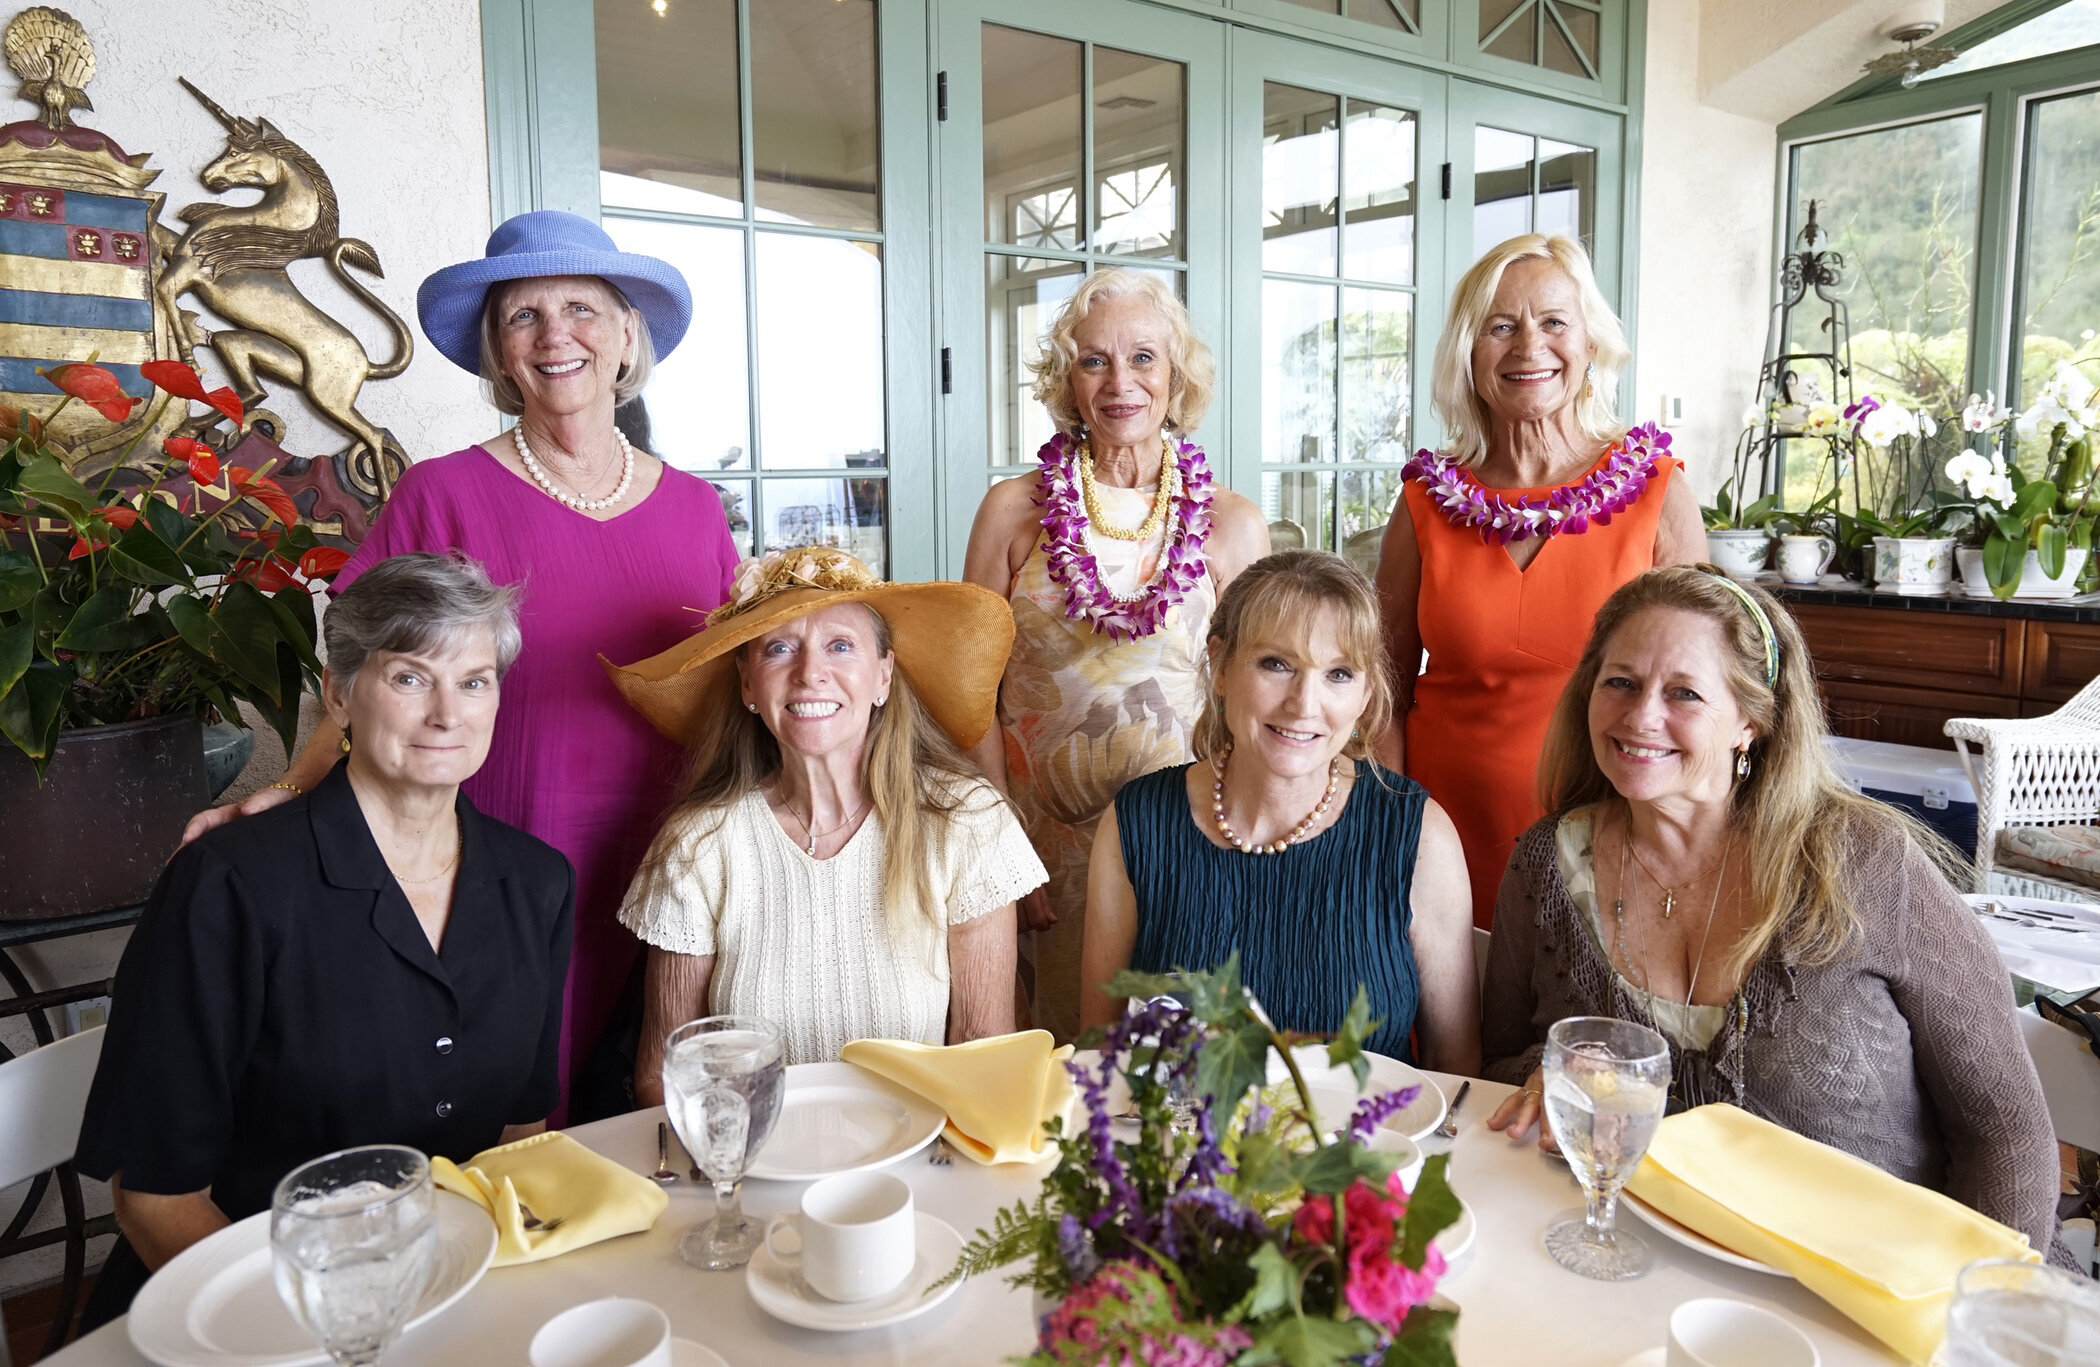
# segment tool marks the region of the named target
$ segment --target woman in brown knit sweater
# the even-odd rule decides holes
[[[1946,1194],[2015,1229],[2059,1261],[2056,1148],[2039,1083],[2014,1019],[2008,977],[1989,939],[1944,875],[1954,853],[1922,826],[1845,788],[1826,761],[1822,712],[1799,628],[1773,598],[1706,569],[1681,566],[1645,572],[1608,599],[1554,717],[1539,771],[1547,817],[1524,834],[1501,884],[1483,1003],[1485,1076],[1522,1086],[1488,1121],[1521,1138],[1541,1117],[1539,1065],[1549,1025],[1569,1015],[1609,1015],[1654,1027],[1673,1045],[1672,1111],[1723,1100]]]

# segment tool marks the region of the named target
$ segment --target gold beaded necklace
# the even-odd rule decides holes
[[[1146,519],[1135,530],[1119,527],[1110,522],[1098,499],[1090,450],[1086,442],[1082,441],[1078,463],[1079,479],[1090,530],[1113,539],[1134,542],[1145,542],[1157,535],[1179,491],[1179,472],[1170,447],[1162,435],[1162,458],[1154,501]]]

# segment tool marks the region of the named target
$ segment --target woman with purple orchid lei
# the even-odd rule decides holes
[[[1401,1342],[1407,1362],[1448,1361],[1453,1315],[1427,1307],[1444,1263],[1429,1239],[1459,1214],[1439,1157],[1430,1161],[1411,1194],[1392,1170],[1395,1159],[1364,1147],[1374,1130],[1415,1098],[1416,1087],[1364,1097],[1341,1132],[1321,1134],[1293,1047],[1309,1038],[1277,1033],[1255,1013],[1231,961],[1214,972],[1122,976],[1117,991],[1141,1002],[1100,1040],[1099,1060],[1068,1064],[1087,1111],[1084,1126],[1071,1134],[1053,1123],[1062,1158],[1035,1202],[1005,1211],[967,1246],[954,1276],[1022,1262],[1013,1280],[1051,1298],[1030,1367],[1225,1367],[1246,1351],[1307,1342],[1323,1345],[1306,1361],[1379,1364]],[[1334,1064],[1364,1064],[1360,1041],[1375,1027],[1361,994],[1327,1052]],[[1281,1052],[1292,1083],[1263,1092],[1271,1049]],[[1127,1110],[1117,1111],[1118,1078],[1128,1086]]]

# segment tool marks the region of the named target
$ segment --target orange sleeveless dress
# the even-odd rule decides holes
[[[1504,547],[1484,540],[1478,528],[1453,526],[1419,479],[1405,481],[1404,495],[1422,562],[1416,622],[1428,659],[1405,722],[1405,770],[1447,811],[1459,833],[1469,869],[1475,925],[1491,929],[1495,899],[1518,836],[1543,815],[1537,793],[1537,765],[1553,710],[1587,642],[1594,615],[1611,593],[1652,564],[1665,491],[1678,463],[1663,455],[1640,498],[1601,527],[1593,522],[1582,533],[1553,535],[1522,572]],[[1506,498],[1549,496],[1557,487],[1494,490]]]

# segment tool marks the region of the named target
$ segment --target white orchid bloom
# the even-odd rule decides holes
[[[1952,482],[1962,485],[1972,497],[1980,496],[1979,485],[1993,474],[1991,462],[1980,453],[1964,449],[1948,461],[1945,467],[1946,477]]]
[[[1898,437],[1916,435],[1916,424],[1906,410],[1892,406],[1884,406],[1868,412],[1859,422],[1858,431],[1861,438],[1876,449],[1887,449]]]
[[[1935,419],[1923,409],[1914,410],[1913,418],[1915,430],[1913,434],[1928,439],[1935,437],[1939,429]]]
[[[1756,403],[1751,403],[1744,409],[1740,419],[1741,425],[1746,428],[1754,428],[1763,425],[1765,418],[1765,410]]]
[[[1971,393],[1962,411],[1961,424],[1963,430],[1972,433],[1979,433],[1987,430],[1993,425],[1991,420],[1995,402],[1994,392],[1988,390],[1982,397]]]
[[[1998,473],[1985,482],[1984,487],[1974,495],[1997,503],[2002,507],[2009,507],[2015,499],[2015,493],[2008,476]]]
[[[2061,405],[2068,409],[2082,409],[2090,406],[2094,393],[2094,385],[2077,366],[2067,360],[2058,360],[2052,380],[2056,387]]]

